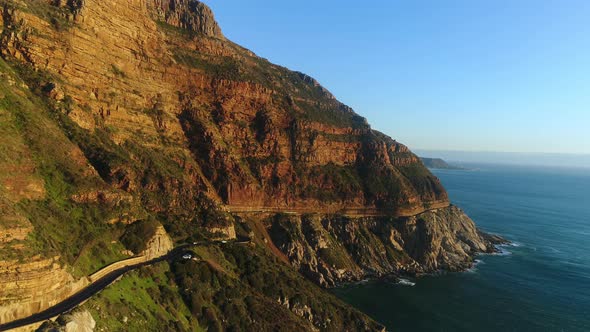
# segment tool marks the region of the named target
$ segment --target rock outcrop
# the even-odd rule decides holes
[[[157,19],[174,26],[192,32],[206,35],[206,36],[224,39],[221,29],[217,23],[211,10],[208,6],[201,2],[196,0],[150,0],[155,9]]]
[[[38,332],[93,332],[96,326],[96,322],[89,311],[75,310],[74,311],[60,315],[55,321],[45,321],[39,328],[34,331]]]
[[[301,216],[276,216],[265,220],[273,242],[289,259],[292,265],[302,273],[321,285],[330,287],[343,282],[356,281],[371,277],[380,277],[392,274],[419,274],[435,272],[440,270],[453,271],[462,271],[472,266],[476,254],[494,252],[499,240],[484,236],[476,228],[474,222],[455,206],[450,207],[429,211],[415,216],[398,218],[386,217],[354,217],[313,215]]]
[[[65,322],[65,327],[64,332],[93,332],[96,326],[96,323],[89,311],[84,311],[82,312],[75,312],[68,316],[64,318]]]
[[[146,249],[141,253],[141,256],[145,257],[146,260],[149,260],[166,255],[169,252],[175,247],[170,237],[162,226],[159,226],[154,234],[151,239],[147,241]]]
[[[34,314],[60,302],[82,288],[89,282],[85,279],[76,280],[59,263],[58,257],[46,259],[39,257],[32,257],[29,262],[8,261],[0,262],[0,284],[2,288],[0,292],[0,323],[5,323]]]

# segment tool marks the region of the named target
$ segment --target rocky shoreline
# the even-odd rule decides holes
[[[308,278],[323,287],[330,288],[343,283],[356,282],[365,279],[377,279],[389,276],[417,276],[444,271],[457,272],[467,270],[472,267],[476,256],[481,253],[493,253],[498,251],[496,246],[508,242],[501,237],[484,233],[478,230],[472,220],[461,210],[454,206],[429,211],[410,217],[357,217],[310,215],[297,216],[291,215],[279,215],[269,218],[264,221],[274,245],[288,258],[292,266]]]
[[[479,233],[485,237],[494,245],[492,251],[477,253],[473,256],[473,260],[469,266],[457,271],[439,270],[427,272],[416,273],[400,271],[380,276],[375,276],[367,275],[362,279],[337,282],[329,289],[344,288],[356,285],[372,282],[392,282],[396,284],[401,284],[414,287],[415,283],[414,281],[426,276],[435,276],[450,272],[459,273],[467,272],[475,267],[478,263],[477,257],[480,255],[497,255],[503,253],[502,247],[511,245],[513,243],[498,235],[481,232]]]

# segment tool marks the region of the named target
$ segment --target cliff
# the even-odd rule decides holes
[[[452,207],[429,211],[415,216],[398,218],[390,217],[353,217],[312,215],[296,216],[278,215],[265,220],[274,244],[288,257],[292,265],[302,273],[322,286],[331,287],[343,282],[359,281],[366,278],[405,274],[418,275],[442,270],[451,271],[462,271],[472,266],[474,257],[477,253],[494,252],[497,239],[492,239],[481,234],[476,228],[472,220],[463,213],[458,207]]]
[[[108,1],[0,0],[0,139],[0,235],[1,259],[16,265],[0,283],[0,287],[29,262],[55,257],[56,268],[48,269],[66,290],[78,280],[113,262],[150,247],[152,256],[178,243],[247,238],[321,285],[330,286],[337,282],[401,272],[423,273],[440,269],[458,270],[469,266],[474,253],[492,250],[489,242],[481,237],[470,219],[450,204],[444,187],[406,146],[371,128],[366,120],[307,75],[275,65],[226,39],[208,6],[197,0],[122,0]],[[312,300],[293,302],[277,295],[278,302],[295,314],[293,321],[309,326],[310,316],[323,317],[319,311],[309,312]],[[313,324],[314,328],[325,329],[347,326],[342,316],[334,315],[332,323]],[[167,300],[192,301],[176,288]],[[12,299],[25,304],[33,294],[31,289]],[[221,313],[203,315],[199,310],[191,315],[207,322]],[[54,302],[68,292],[41,292]],[[359,314],[363,327],[374,330],[378,325]],[[238,283],[236,287],[254,287],[264,294],[259,283]],[[325,297],[336,308],[345,308],[341,302]],[[236,263],[234,274],[248,268]],[[258,304],[270,300],[257,297]],[[151,227],[161,223],[165,229]]]
[[[208,188],[210,195],[233,210],[260,210],[266,208],[335,212],[342,210],[393,214],[422,211],[430,204],[447,204],[448,198],[438,180],[423,168],[418,158],[408,148],[386,136],[371,129],[364,119],[342,104],[310,77],[275,65],[224,39],[209,9],[197,1],[144,1],[107,3],[87,0],[77,11],[76,17],[56,28],[50,25],[60,17],[47,21],[28,7],[36,6],[38,10],[67,12],[71,9],[24,1],[14,9],[4,6],[5,25],[12,27],[10,34],[5,32],[3,52],[12,58],[21,59],[47,76],[34,83],[67,109],[68,116],[78,125],[96,132],[108,131],[105,140],[116,143],[129,153],[133,145],[140,144],[169,157],[171,166],[183,168],[194,174],[185,185],[193,191],[201,190],[198,185]],[[142,175],[130,170],[137,160],[124,161],[117,167],[110,166],[116,161],[97,154],[96,147],[80,146],[103,179],[113,185],[129,191],[148,188],[141,181]]]
[[[0,262],[0,277],[2,288],[0,295],[0,322],[8,322],[34,314],[55,304],[78,291],[87,284],[87,280],[76,280],[62,267],[57,262],[57,258],[42,259],[41,257],[35,257],[26,263],[20,263],[16,261],[6,261]]]

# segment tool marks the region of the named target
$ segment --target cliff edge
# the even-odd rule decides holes
[[[135,312],[162,329],[180,329],[202,325],[212,328],[230,328],[230,317],[242,317],[232,327],[237,329],[254,314],[271,328],[276,321],[263,303],[281,306],[295,326],[324,330],[344,330],[352,316],[360,329],[375,330],[381,327],[369,318],[325,294],[318,295],[328,312],[302,294],[315,294],[320,290],[296,273],[291,275],[277,259],[322,286],[393,273],[418,273],[469,268],[476,253],[493,251],[491,243],[479,233],[471,220],[450,203],[444,187],[408,147],[371,128],[366,119],[342,103],[310,76],[275,65],[225,38],[209,7],[197,0],[122,0],[108,1],[0,0],[0,157],[0,231],[1,273],[0,289],[10,289],[19,271],[37,263],[44,266],[35,274],[57,282],[56,290],[43,291],[41,304],[29,305],[28,313],[49,306],[75,287],[75,281],[147,245],[151,256],[170,249],[173,243],[202,243],[225,239],[251,240],[252,246],[212,249],[203,255],[208,263],[166,266],[168,274],[151,272],[174,286],[159,288],[138,302],[126,298],[126,306],[137,308],[157,297],[179,308],[169,320],[156,319],[155,310],[139,310]],[[225,306],[200,293],[183,294],[184,276],[195,273],[208,280],[212,273],[239,294],[249,294],[258,312],[225,312]],[[279,271],[302,288],[301,294],[281,295],[259,283],[259,273]],[[25,290],[18,296],[0,290],[0,304],[26,302],[38,293]],[[101,311],[97,325],[116,323]],[[243,262],[251,258],[260,271],[254,271]],[[10,310],[2,320],[23,315]],[[254,275],[251,279],[235,281],[237,275]],[[136,282],[147,279],[134,276]]]

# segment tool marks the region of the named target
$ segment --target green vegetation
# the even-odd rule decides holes
[[[341,110],[337,103],[331,102],[325,105],[315,102],[306,100],[304,101],[297,101],[296,104],[300,110],[302,110],[301,118],[308,121],[317,122],[343,128],[347,128],[349,127],[356,128],[360,126],[364,119],[353,113]]]
[[[310,329],[310,321],[322,331],[377,329],[379,325],[330,294],[325,292],[282,263],[261,247],[228,243],[222,246],[196,246],[193,250],[199,260],[177,261],[170,266],[164,262],[129,273],[116,283],[110,286],[84,304],[83,309],[90,310],[97,323],[97,328],[104,331],[137,330],[156,331],[171,330],[180,331],[298,331]],[[300,310],[309,308],[311,315],[298,316],[292,311],[294,307]]]
[[[223,259],[231,263],[237,278],[208,263],[189,261],[175,263],[172,268],[177,283],[182,292],[184,301],[202,326],[207,327],[209,331],[236,330],[278,331],[310,330],[306,317],[297,317],[287,306],[277,303],[277,299],[288,302],[291,307],[309,308],[313,316],[312,323],[322,330],[359,330],[370,327],[376,328],[377,324],[328,293],[324,292],[262,249],[234,244],[224,246]]]
[[[136,254],[138,254],[146,249],[146,246],[148,242],[156,233],[157,228],[160,227],[160,223],[157,220],[150,218],[138,221],[130,225],[126,228],[125,232],[121,238],[121,241],[126,248]]]
[[[174,59],[179,63],[202,71],[208,75],[219,79],[234,80],[246,80],[246,78],[241,71],[239,62],[230,57],[221,57],[217,59],[211,59],[198,53],[177,49],[174,53]]]
[[[111,65],[111,70],[116,77],[123,78],[127,78],[127,74],[117,66],[114,64]]]
[[[189,30],[180,28],[170,24],[164,21],[158,21],[160,20],[156,21],[157,26],[163,31],[170,34],[180,36],[188,37],[195,36],[195,33]]]
[[[72,158],[71,152],[75,147],[62,132],[58,124],[63,114],[55,111],[55,104],[48,100],[37,98],[30,91],[17,91],[18,81],[12,87],[2,84],[2,108],[11,113],[13,134],[25,144],[35,166],[37,175],[44,181],[45,197],[39,200],[22,200],[17,206],[35,227],[27,240],[26,249],[30,254],[42,252],[48,257],[59,255],[64,262],[72,266],[75,275],[85,275],[108,263],[121,258],[122,246],[112,244],[120,234],[120,230],[115,226],[107,224],[106,221],[122,213],[123,206],[107,206],[102,203],[76,203],[71,200],[72,195],[84,191],[102,189],[104,185],[100,178],[88,175],[86,165]],[[32,92],[41,93],[50,75],[21,66],[17,69],[27,81]],[[2,60],[2,72],[7,75],[15,75]]]
[[[48,1],[42,0],[30,0],[27,6],[18,7],[21,10],[30,13],[48,22],[55,30],[60,31],[68,30],[73,24],[72,18],[79,13],[82,6],[82,0],[69,0],[65,6],[57,6]]]
[[[109,331],[203,331],[191,314],[179,295],[179,290],[172,277],[168,263],[162,262],[150,267],[144,267],[137,271],[130,272],[117,282],[111,285],[83,305],[83,309],[89,310],[96,321],[98,330]]]
[[[444,189],[438,182],[438,181],[426,167],[419,163],[410,165],[397,167],[404,176],[413,186],[417,190],[420,195],[428,195],[434,192],[437,196],[442,194]]]
[[[246,50],[230,42],[226,42],[226,46],[233,48],[237,55],[233,56],[213,56],[184,48],[179,40],[172,48],[175,61],[180,64],[188,67],[198,69],[208,76],[218,79],[256,83],[277,92],[281,96],[291,100],[291,105],[286,105],[285,111],[292,111],[292,107],[296,106],[299,111],[293,114],[302,120],[318,122],[341,127],[348,127],[359,128],[367,126],[365,120],[340,103],[332,99],[322,87],[317,85],[307,76],[273,64],[266,60],[253,55]],[[182,38],[192,38],[196,36],[190,32],[170,25],[163,22],[158,22],[159,27],[166,33]],[[205,36],[198,36],[204,39],[209,38]],[[290,96],[297,97],[297,102]]]
[[[353,199],[357,197],[358,193],[362,191],[362,181],[354,166],[342,166],[331,163],[321,166],[315,166],[308,170],[308,174],[305,177],[313,180],[304,189],[302,197],[318,199],[324,201],[343,201]]]
[[[275,155],[270,155],[265,157],[247,157],[246,162],[250,170],[257,180],[263,181],[262,170],[268,166],[275,165],[283,160],[281,158]]]

